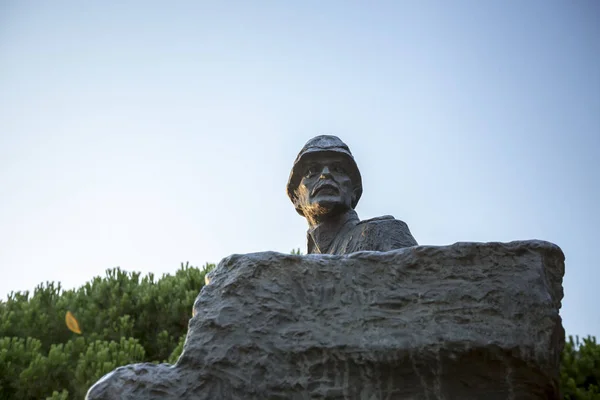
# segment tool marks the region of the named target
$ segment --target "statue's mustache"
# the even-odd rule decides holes
[[[315,195],[318,191],[324,188],[331,188],[337,190],[335,191],[339,191],[338,185],[333,181],[331,180],[323,180],[325,181],[320,181],[314,188],[311,193],[311,195]]]

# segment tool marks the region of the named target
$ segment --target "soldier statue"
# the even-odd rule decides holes
[[[389,215],[360,221],[355,209],[362,193],[362,181],[358,167],[347,145],[336,136],[322,135],[313,138],[307,142],[298,155],[291,170],[287,186],[287,193],[295,207],[296,211],[307,220],[309,227],[307,234],[307,254],[345,254],[361,251],[385,251],[418,245],[406,223]]]

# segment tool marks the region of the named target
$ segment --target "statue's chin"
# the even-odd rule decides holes
[[[347,205],[339,201],[333,200],[322,200],[317,203],[312,205],[311,210],[311,214],[320,219],[329,218],[334,217],[345,212],[349,209]]]

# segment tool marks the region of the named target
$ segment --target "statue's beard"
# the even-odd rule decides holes
[[[310,202],[307,187],[301,187],[296,190],[296,201],[295,206],[301,209],[304,215],[307,219],[310,225],[316,225],[325,219],[336,216],[343,213],[348,210],[348,206],[339,201],[327,200],[319,202]]]

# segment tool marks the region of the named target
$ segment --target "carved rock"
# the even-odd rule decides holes
[[[564,344],[564,332],[559,314],[563,295],[564,255],[557,245],[541,241],[522,241],[507,243],[459,243],[449,246],[420,246],[385,252],[362,252],[341,256],[319,255],[298,256],[269,252],[229,256],[210,275],[210,284],[204,287],[194,304],[196,315],[191,319],[183,354],[175,365],[134,364],[116,369],[96,383],[88,393],[87,399],[451,399],[559,399],[558,384],[560,354]]]

